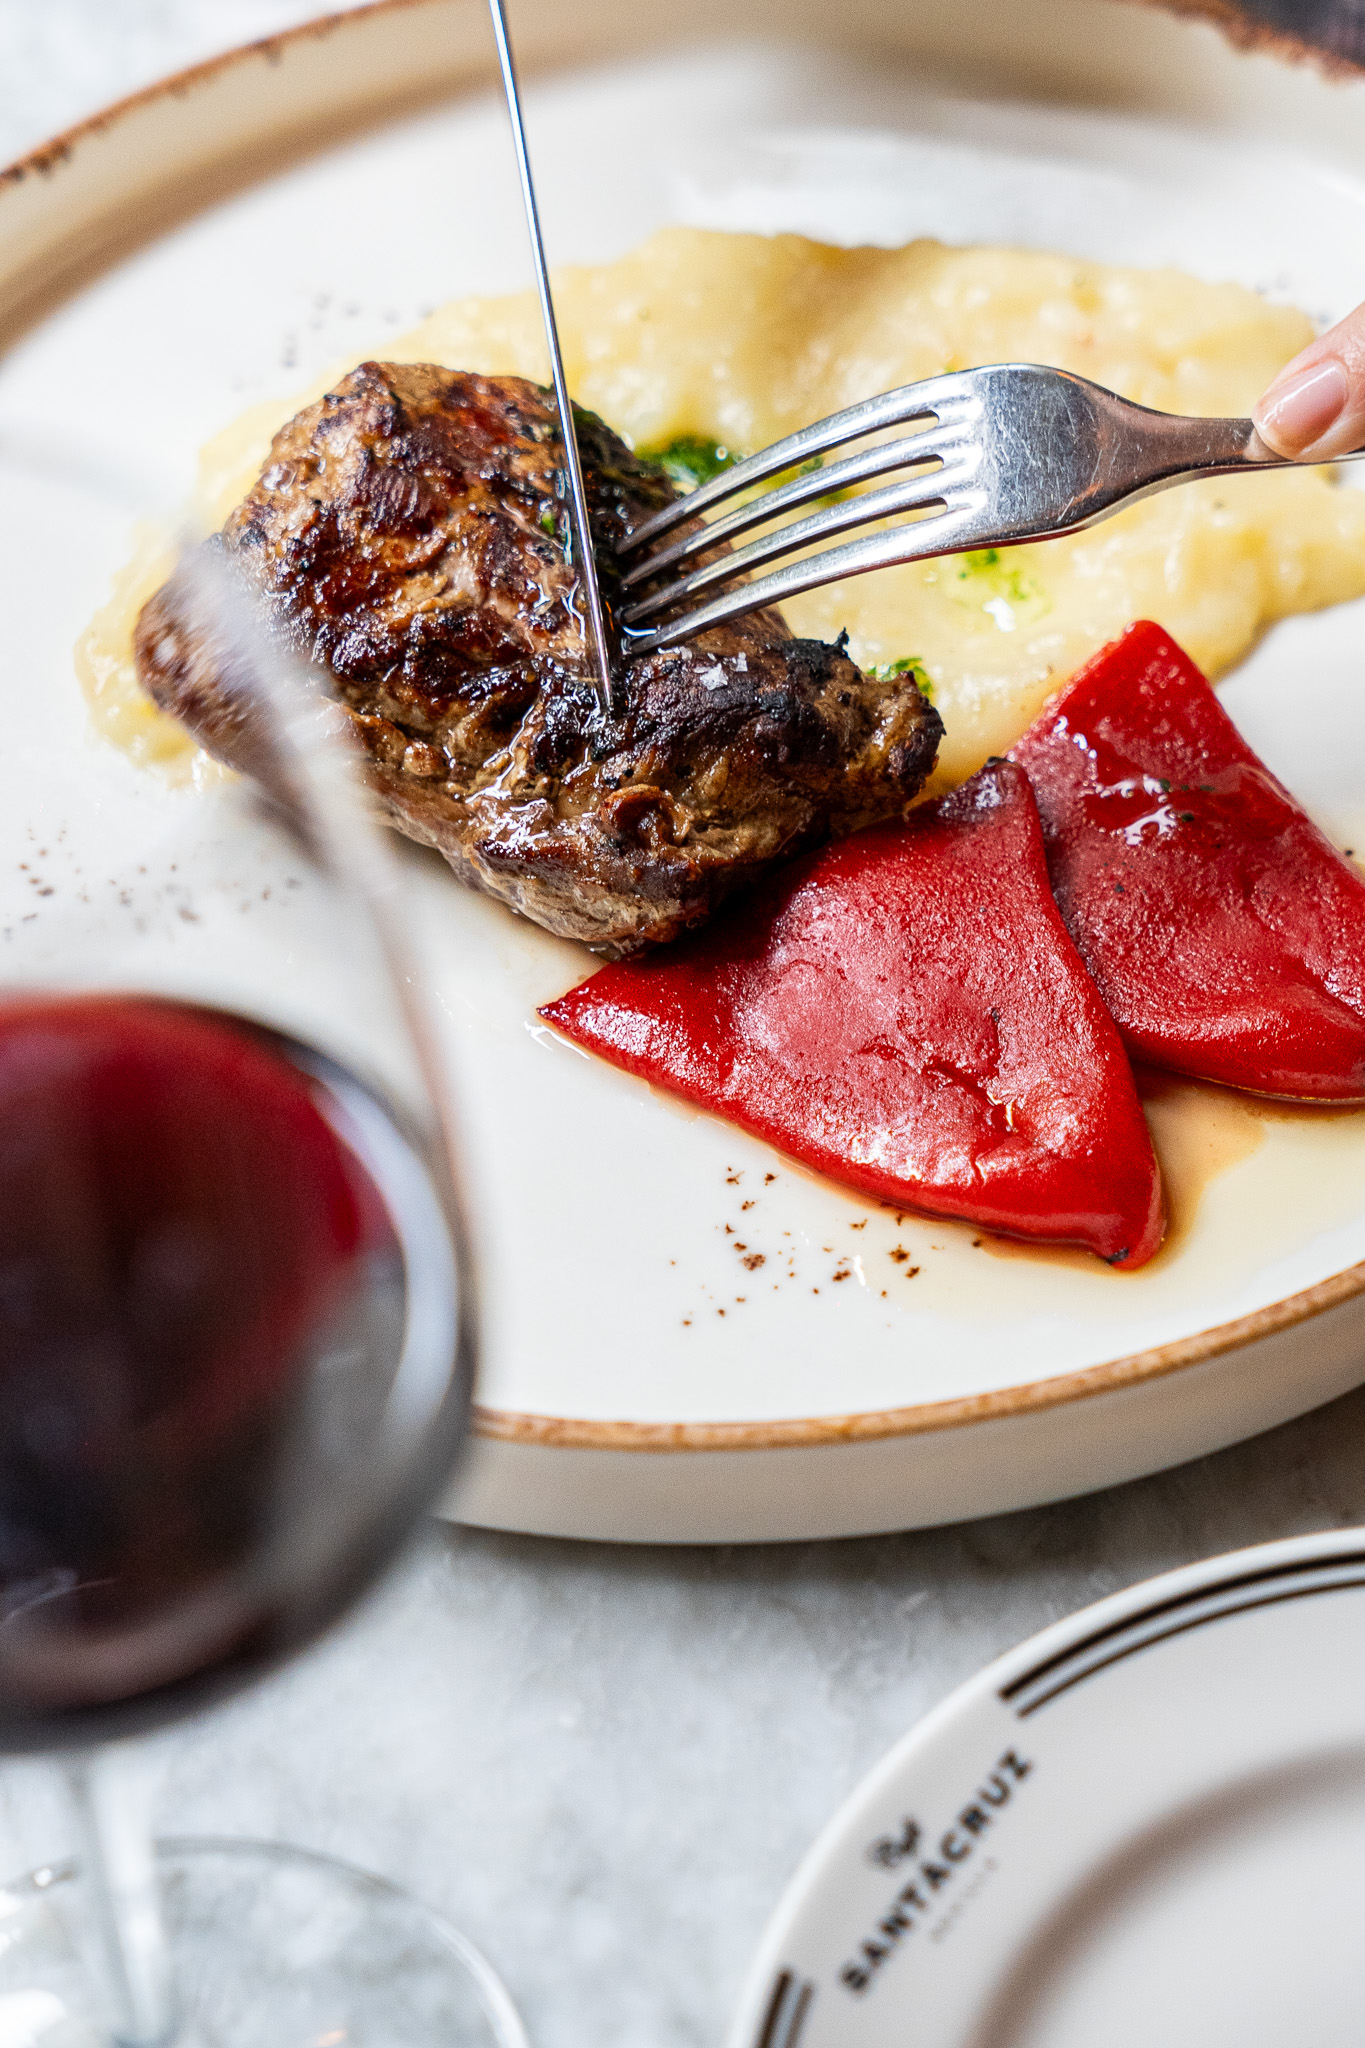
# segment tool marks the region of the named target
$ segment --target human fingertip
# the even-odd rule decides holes
[[[1327,436],[1347,408],[1351,394],[1350,380],[1342,363],[1329,357],[1292,372],[1273,383],[1255,410],[1254,421],[1260,436],[1276,453],[1292,460],[1301,457]]]

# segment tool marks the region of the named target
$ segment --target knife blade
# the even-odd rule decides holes
[[[488,0],[517,160],[543,325],[549,353],[555,398],[561,427],[569,489],[569,505],[575,562],[586,603],[586,629],[596,673],[596,688],[604,715],[615,709],[615,692],[610,666],[605,614],[593,547],[581,459],[566,379],[548,272],[516,70],[503,0]]]

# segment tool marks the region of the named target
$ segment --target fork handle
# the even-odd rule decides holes
[[[1064,480],[1070,499],[1055,527],[1039,522],[1036,475],[1009,461],[1009,439],[996,436],[1001,451],[992,468],[989,511],[981,522],[992,527],[991,539],[1005,542],[1044,538],[1086,527],[1139,500],[1196,478],[1302,466],[1276,454],[1262,441],[1251,418],[1193,417],[1164,413],[1136,404],[1081,379],[1039,372],[1036,389],[1028,394],[1038,409],[1033,424],[1036,445],[1045,445],[1050,429],[1075,456],[1083,450],[1084,483],[1074,473]]]
[[[1184,417],[1111,400],[1109,405],[1096,406],[1093,418],[1095,467],[1089,489],[1078,495],[1070,523],[1086,524],[1110,510],[1192,478],[1291,466],[1263,444],[1250,418]]]
[[[1181,475],[1231,473],[1242,470],[1295,466],[1269,448],[1261,439],[1250,418],[1207,418],[1178,416],[1134,408],[1141,412],[1142,452],[1151,464],[1152,482],[1171,480]],[[1131,447],[1126,451],[1127,461],[1132,462]]]
[[[1262,440],[1250,418],[1204,418],[1173,415],[1132,407],[1139,418],[1144,454],[1151,463],[1152,486],[1199,474],[1215,475],[1254,470],[1320,466],[1280,456]],[[1365,457],[1364,447],[1334,460],[1353,461]],[[1129,424],[1125,440],[1134,430]],[[1131,447],[1125,453],[1131,463]]]

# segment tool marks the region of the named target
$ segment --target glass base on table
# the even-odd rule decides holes
[[[528,2048],[527,2036],[507,1991],[480,1953],[438,1915],[386,1881],[336,1859],[287,1846],[228,1838],[179,1838],[157,1844],[162,1900],[176,1989],[178,2024],[173,2048]],[[0,2041],[7,2048],[109,2048],[97,1984],[83,1957],[80,1866],[57,1862],[0,1888]]]

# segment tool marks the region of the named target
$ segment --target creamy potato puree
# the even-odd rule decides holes
[[[1073,370],[1148,406],[1191,414],[1245,414],[1278,369],[1312,337],[1308,317],[1232,284],[1210,285],[1177,272],[1122,269],[1032,252],[915,242],[902,249],[839,249],[790,235],[763,237],[673,227],[615,264],[560,272],[555,295],[569,382],[576,396],[643,452],[691,435],[746,453],[835,410],[897,385],[988,362],[1029,359]],[[830,639],[846,628],[853,657],[866,666],[912,657],[923,664],[947,728],[937,785],[958,781],[1019,736],[1043,702],[1094,649],[1140,615],[1160,621],[1214,677],[1236,662],[1274,619],[1365,594],[1365,492],[1341,488],[1326,471],[1302,471],[1184,485],[1083,534],[1012,550],[905,565],[804,595],[784,608],[795,631]],[[188,761],[193,747],[138,692],[129,652],[132,621],[162,568],[149,541],[81,645],[79,662],[100,726],[145,759]],[[455,301],[383,351],[385,358],[549,379],[534,297]],[[306,394],[255,408],[204,450],[199,507],[207,525],[217,526],[256,479],[278,426],[337,380],[337,369]]]

